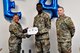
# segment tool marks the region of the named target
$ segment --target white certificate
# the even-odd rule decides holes
[[[36,27],[31,27],[33,28],[28,28],[27,33],[29,35],[34,35],[38,33],[38,28]]]

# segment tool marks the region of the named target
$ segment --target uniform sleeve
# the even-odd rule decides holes
[[[51,20],[48,14],[46,14],[45,17],[46,17],[45,22],[45,26],[47,29],[51,29]]]
[[[21,38],[25,38],[26,36],[27,35],[21,32],[23,31],[19,31],[17,28],[16,26],[15,28],[15,26],[11,24],[9,27],[9,29],[10,33],[15,35],[17,37]]]
[[[73,37],[75,32],[75,27],[70,17],[66,19],[66,22],[70,31],[71,35],[71,37]]]

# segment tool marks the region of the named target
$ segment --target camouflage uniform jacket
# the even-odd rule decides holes
[[[22,42],[22,38],[25,38],[27,36],[23,33],[22,32],[22,25],[21,27],[20,23],[18,23],[12,22],[9,27],[10,36],[9,41],[9,43],[15,44],[20,43]]]
[[[38,27],[39,32],[38,32],[39,34],[43,34],[43,33],[49,32],[49,30],[51,28],[51,20],[50,18],[49,15],[44,12],[42,12],[40,15],[38,15],[34,18],[34,22],[33,25],[34,27]],[[47,38],[46,36],[44,38]],[[37,36],[37,35],[36,35]],[[49,37],[48,38],[49,38]],[[43,39],[43,38],[42,38]]]
[[[57,32],[58,42],[66,42],[71,41],[71,39],[74,35],[75,29],[74,25],[70,17],[63,15],[64,16],[60,16],[57,20],[56,22],[56,26]]]

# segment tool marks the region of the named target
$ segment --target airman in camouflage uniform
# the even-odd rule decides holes
[[[20,53],[21,48],[22,38],[26,38],[27,34],[24,33],[28,32],[26,30],[28,29],[23,30],[22,27],[18,21],[19,21],[19,17],[16,13],[13,17],[13,20],[9,27],[10,37],[8,41],[9,43],[9,53]]]
[[[56,22],[57,36],[58,43],[58,47],[59,53],[71,53],[71,42],[73,35],[74,37],[75,28],[73,23],[70,17],[69,17],[65,15],[64,14],[64,8],[63,7],[59,7],[58,10],[59,17]]]
[[[36,52],[39,53],[50,53],[49,48],[50,50],[50,46],[49,35],[49,30],[51,27],[51,21],[49,15],[48,17],[48,13],[47,15],[46,13],[42,11],[42,6],[39,2],[37,5],[37,8],[38,14],[34,19],[34,24],[33,22],[34,27],[38,27],[38,31],[39,30],[37,34],[35,36],[35,42],[36,46],[35,44],[36,48]]]

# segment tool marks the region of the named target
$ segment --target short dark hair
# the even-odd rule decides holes
[[[16,12],[13,16],[13,17],[17,15],[18,17],[18,14]],[[12,17],[12,19],[13,19],[13,18]]]
[[[41,3],[37,3],[36,7],[37,6],[41,6],[42,8],[42,4]]]
[[[12,16],[14,17],[14,16],[19,14],[16,13]]]
[[[61,6],[57,7],[60,8],[62,8],[63,10],[65,9]]]

